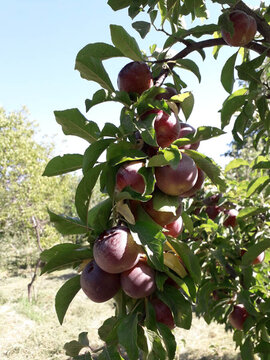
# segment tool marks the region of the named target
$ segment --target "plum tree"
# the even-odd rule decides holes
[[[150,295],[154,292],[156,288],[155,279],[155,272],[153,268],[148,265],[145,261],[139,261],[134,267],[121,273],[121,286],[124,292],[130,297],[135,299],[142,298],[146,297]]]
[[[120,280],[120,274],[113,274],[106,272],[99,267],[93,259],[85,267],[81,274],[80,279],[80,283],[81,287],[84,292],[88,297],[90,299],[95,302],[99,303],[104,302],[110,299],[115,296],[120,289],[121,285]]]
[[[239,10],[233,10],[229,15],[230,20],[233,24],[233,35],[229,32],[222,29],[222,36],[228,45],[233,46],[242,46],[246,45],[252,41],[256,33],[257,29],[257,24],[255,19],[244,12]]]
[[[174,168],[169,165],[164,166],[160,167],[156,167],[155,171],[156,181],[157,187],[166,194],[174,196],[178,196],[190,190],[196,183],[198,176],[198,170],[195,163],[192,158],[182,152],[182,158],[176,168]]]
[[[120,273],[131,268],[139,261],[142,250],[136,243],[133,239],[128,228],[124,226],[117,226],[103,232],[95,241],[93,249],[93,255],[96,262],[104,271],[111,273]]]
[[[171,330],[175,324],[188,330],[191,326],[193,309],[209,323],[215,321],[224,324],[231,305],[237,302],[247,304],[255,326],[247,327],[245,337],[236,333],[235,339],[244,359],[249,350],[259,352],[262,360],[270,333],[268,328],[269,314],[267,307],[269,295],[267,264],[251,269],[245,261],[239,261],[239,249],[249,246],[256,255],[269,249],[269,225],[270,219],[269,196],[269,102],[270,94],[268,82],[270,37],[269,10],[262,1],[255,12],[242,1],[209,1],[221,9],[218,22],[207,18],[208,2],[199,0],[190,5],[188,1],[144,1],[137,4],[130,0],[109,0],[108,4],[115,11],[127,8],[134,29],[143,39],[149,31],[158,30],[166,37],[164,44],[140,48],[135,38],[119,25],[110,25],[112,44],[100,43],[88,44],[78,53],[75,66],[83,78],[95,82],[101,87],[85,103],[88,112],[97,104],[113,101],[120,104],[119,125],[106,122],[103,126],[87,119],[77,108],[55,112],[56,119],[66,134],[79,136],[90,143],[84,154],[69,154],[52,159],[45,171],[47,176],[62,175],[70,171],[82,169],[82,177],[75,193],[75,206],[78,216],[74,218],[49,212],[51,220],[63,235],[81,235],[83,243],[60,244],[42,255],[45,262],[44,272],[50,272],[62,266],[71,266],[79,271],[84,261],[94,258],[94,262],[103,272],[120,279],[120,291],[113,296],[116,307],[115,315],[104,322],[99,331],[104,348],[98,358],[118,358],[120,345],[132,360],[140,358],[174,359],[176,351],[174,335],[157,322],[164,322]],[[226,35],[232,28],[232,45],[245,48],[230,54],[218,78],[228,95],[221,105],[219,127],[199,125],[197,131],[186,122],[201,121],[200,116],[192,119],[194,102],[193,85],[185,83],[183,73],[188,69],[201,81],[200,60],[192,60],[195,51],[206,58],[205,48],[213,47],[214,59],[227,55],[226,51],[220,51],[221,47],[227,47]],[[222,135],[231,127],[236,155],[224,170],[209,157],[197,150],[203,141]],[[103,62],[116,57],[133,60],[119,72],[118,85],[120,91],[116,90]],[[235,329],[241,329],[248,314],[241,304],[236,305],[227,319]],[[248,26],[239,28],[234,11],[243,11],[251,24],[254,18],[258,26],[258,35],[255,42],[250,37],[256,34]],[[69,301],[80,288],[76,275],[60,289],[58,296],[66,296]],[[155,316],[149,302],[156,298],[161,299],[170,311],[165,320],[159,315]],[[97,184],[104,198],[96,207],[92,207],[92,193]],[[180,25],[187,17],[195,20],[205,17],[205,23],[185,28]],[[239,158],[248,143],[252,145],[248,158]],[[170,94],[175,95],[182,112],[178,115]],[[68,307],[66,300],[57,310],[61,317]],[[218,301],[212,301],[216,289],[223,292]],[[241,210],[237,219],[233,208]],[[135,191],[121,191],[128,186]],[[140,21],[132,21],[140,13]],[[172,280],[175,287],[166,286]],[[237,77],[237,89],[233,89]],[[99,280],[106,287],[106,281]],[[218,37],[222,30],[223,37]]]
[[[146,90],[153,86],[153,80],[151,72],[148,66],[143,62],[134,61],[136,62],[131,62],[124,66],[121,70],[118,75],[117,81],[118,87],[120,91],[125,91],[129,93],[133,93],[141,94]]]

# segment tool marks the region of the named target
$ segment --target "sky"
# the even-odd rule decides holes
[[[132,21],[127,15],[127,9],[115,12],[108,6],[105,0],[96,1],[86,0],[11,0],[1,3],[0,40],[1,46],[0,55],[0,104],[8,112],[20,110],[25,105],[29,112],[29,119],[36,121],[40,129],[38,141],[47,137],[54,140],[56,156],[66,153],[83,153],[89,144],[82,139],[72,136],[64,136],[60,127],[55,120],[53,111],[71,108],[77,108],[90,120],[97,122],[101,126],[106,122],[112,122],[119,126],[119,117],[121,106],[112,102],[96,106],[86,113],[84,101],[100,88],[98,84],[81,79],[78,71],[74,70],[75,59],[79,50],[89,43],[104,42],[111,44],[109,25],[114,24],[123,26],[139,43],[140,48],[148,52],[149,46],[155,43],[161,48],[166,38],[159,32],[152,31],[143,41],[131,25]],[[221,70],[227,58],[238,50],[234,48],[225,47],[221,50],[218,61],[214,60],[211,48],[206,51],[207,56],[204,63],[200,55],[192,54],[189,58],[193,59],[200,68],[202,77],[201,84],[193,74],[184,70],[178,73],[188,85],[186,91],[192,91],[195,97],[195,104],[193,112],[188,122],[195,127],[206,125],[220,127],[220,116],[218,112],[223,102],[228,95],[220,83]],[[227,144],[232,140],[229,129],[225,128],[228,133],[216,139],[212,139],[201,143],[199,151],[213,158],[219,165],[224,166],[228,159],[221,156],[228,148]],[[111,60],[107,60],[104,64],[116,89],[117,75],[123,66],[131,60],[118,58]],[[216,22],[220,11],[220,6],[216,4],[210,7],[211,22]],[[177,52],[181,50],[181,46],[177,44],[174,48]],[[138,16],[134,21],[146,19]],[[188,25],[191,20],[187,18]]]

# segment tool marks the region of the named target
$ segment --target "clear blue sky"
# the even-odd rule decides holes
[[[62,135],[61,127],[55,122],[53,111],[76,107],[85,114],[84,102],[86,98],[91,98],[93,93],[99,89],[98,85],[80,78],[79,73],[74,70],[75,57],[79,50],[87,44],[95,42],[104,42],[111,43],[109,28],[109,24],[118,24],[124,26],[137,40],[141,48],[147,51],[149,46],[154,43],[161,47],[164,40],[162,34],[154,32],[143,41],[131,26],[131,20],[127,15],[127,9],[114,13],[104,0],[99,1],[83,0],[11,0],[1,3],[0,41],[1,45],[0,68],[0,104],[8,111],[18,110],[25,106],[29,109],[30,119],[38,121],[42,135],[54,136],[57,154],[83,152],[87,146],[86,142],[71,136]],[[188,84],[187,90],[193,91],[195,98],[195,107],[189,122],[195,127],[204,125],[219,126],[220,122],[218,111],[221,107],[222,102],[227,95],[219,81],[221,69],[227,58],[238,49],[223,48],[218,62],[214,60],[211,54],[212,49],[207,51],[208,57],[203,63],[200,55],[193,55],[192,59],[200,66],[202,78],[200,85],[195,76],[183,70],[180,74]],[[101,124],[109,121],[118,124],[120,107],[111,102],[94,108],[86,114],[87,118]],[[207,141],[200,147],[200,151],[214,158],[219,164],[223,164],[225,160],[217,156],[226,150],[226,145],[231,139],[230,135],[215,140]],[[105,61],[105,66],[115,86],[118,73],[129,60],[118,59]],[[211,22],[215,22],[219,13],[220,5],[210,7]],[[179,51],[181,47],[177,45],[174,50]]]

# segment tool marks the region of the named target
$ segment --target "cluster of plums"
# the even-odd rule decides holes
[[[147,264],[147,261],[142,248],[135,242],[129,230],[126,226],[116,226],[102,233],[96,240],[94,244],[93,253],[94,259],[85,266],[80,279],[81,287],[87,296],[93,301],[98,303],[107,301],[116,295],[121,288],[130,298],[137,299],[144,298],[153,294],[156,289],[155,276],[155,270]],[[172,329],[174,325],[172,314],[167,305],[154,296],[150,301],[154,307],[157,321],[162,322]]]

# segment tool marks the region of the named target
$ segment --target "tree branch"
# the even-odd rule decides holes
[[[167,62],[167,67],[163,69],[160,73],[157,78],[154,79],[155,83],[157,87],[161,86],[165,79],[169,74],[175,65],[175,61],[183,58],[195,51],[201,50],[208,47],[227,45],[223,38],[218,38],[214,39],[210,39],[197,42],[193,42],[188,44],[184,49],[171,58],[158,61],[155,63],[162,63]],[[270,49],[262,45],[255,42],[251,42],[244,47],[256,52],[260,54],[267,52],[267,56],[270,56]]]

